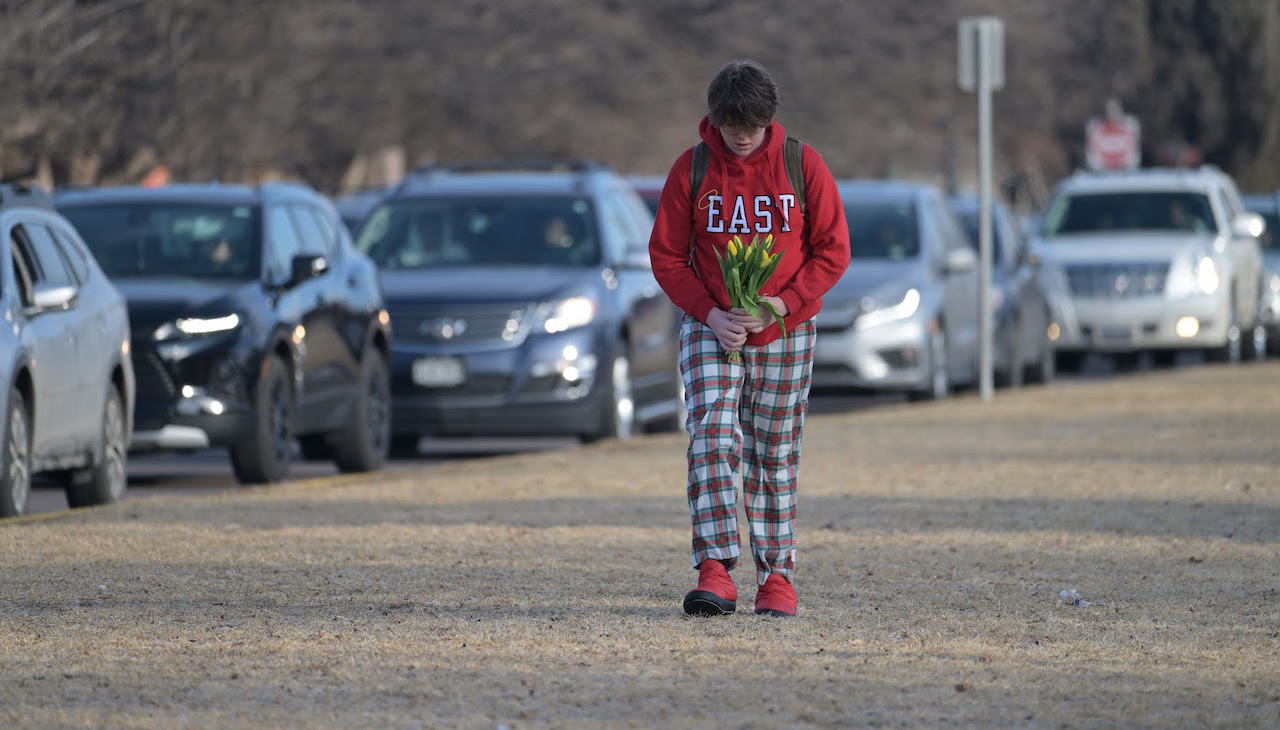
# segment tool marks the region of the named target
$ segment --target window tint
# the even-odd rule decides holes
[[[17,227],[18,235],[24,235],[30,243],[32,252],[36,260],[36,280],[62,285],[78,285],[78,281],[70,269],[65,259],[65,255],[46,227],[40,224],[26,223]]]
[[[357,247],[383,269],[400,269],[445,266],[597,265],[601,260],[600,233],[595,222],[595,207],[589,199],[542,196],[518,197],[492,197],[476,198],[426,198],[390,200],[374,210],[362,226]]]
[[[176,276],[204,279],[246,279],[259,277],[261,255],[257,206],[239,205],[126,201],[108,205],[63,206],[60,211],[73,224],[108,277],[167,277]]]
[[[1045,220],[1045,230],[1048,235],[1056,235],[1114,230],[1138,230],[1208,232],[1217,232],[1217,227],[1209,197],[1203,193],[1178,191],[1144,191],[1138,192],[1081,193],[1061,196],[1051,205]]]
[[[880,258],[897,260],[917,257],[920,252],[920,232],[914,203],[910,201],[894,202],[857,202],[846,202],[845,211],[850,233],[852,258],[873,259]]]
[[[89,266],[88,259],[90,255],[78,241],[73,232],[65,229],[65,226],[54,226],[49,229],[60,247],[66,254],[66,258],[77,280],[83,283],[87,281],[89,276]]]
[[[308,206],[300,205],[290,205],[288,207],[298,234],[299,252],[315,256],[328,256],[329,252],[324,231],[320,226],[320,222]]]

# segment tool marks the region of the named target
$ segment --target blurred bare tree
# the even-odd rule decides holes
[[[428,162],[501,155],[571,155],[598,158],[622,170],[661,174],[693,142],[708,80],[724,60],[753,56],[771,69],[783,90],[779,118],[791,131],[819,148],[838,177],[896,175],[972,184],[975,122],[974,98],[955,90],[955,24],[965,15],[995,14],[1006,21],[1008,83],[996,97],[997,161],[1005,178],[1051,180],[1068,172],[1079,157],[1085,123],[1113,95],[1141,118],[1150,159],[1171,144],[1191,145],[1254,187],[1277,187],[1274,158],[1280,141],[1280,9],[1274,0],[860,0],[713,2],[709,0],[509,0],[505,2],[384,0],[0,0],[0,179],[44,177],[55,183],[132,183],[161,163],[178,179],[244,181],[275,177],[297,177],[329,191],[378,181],[379,173]]]

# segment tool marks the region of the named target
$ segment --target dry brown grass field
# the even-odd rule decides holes
[[[715,620],[686,618],[680,600],[697,578],[689,563],[683,436],[647,436],[628,442],[447,464],[402,475],[314,480],[203,497],[136,499],[112,506],[0,523],[0,721],[7,727],[242,728],[258,727],[523,728],[553,727],[788,728],[847,727],[1276,727],[1280,722],[1280,372],[1280,363],[1203,366],[997,392],[989,403],[965,394],[946,402],[810,416],[802,464],[797,575],[800,611],[795,619],[767,619],[745,611]],[[752,576],[739,570],[740,608],[751,608]],[[1070,605],[1059,593],[1073,588],[1089,605]]]

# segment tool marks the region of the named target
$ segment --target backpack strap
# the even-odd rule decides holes
[[[696,205],[699,192],[709,164],[709,148],[705,142],[700,141],[694,148],[690,177],[691,202]]]
[[[805,186],[802,162],[802,142],[796,138],[788,136],[785,143],[784,154],[785,165],[788,178],[797,200],[797,205],[801,211],[805,213]]]
[[[785,140],[784,155],[785,167],[789,182],[797,199],[797,204],[801,211],[805,212],[805,186],[803,174],[802,155],[803,142],[789,135]],[[690,176],[691,202],[695,204],[709,164],[709,149],[705,142],[700,142],[694,147]]]

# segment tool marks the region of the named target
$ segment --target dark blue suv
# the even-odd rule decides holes
[[[56,194],[56,207],[74,224],[103,268],[127,298],[138,389],[132,447],[134,451],[228,448],[236,477],[243,483],[274,482],[287,476],[296,438],[304,458],[333,460],[342,472],[380,469],[388,450],[390,403],[388,373],[390,330],[375,266],[355,249],[331,202],[309,187],[291,183],[271,183],[254,186],[208,184],[66,190]]]
[[[426,168],[412,173],[369,213],[360,230],[357,247],[378,263],[396,335],[392,348],[393,446],[397,453],[412,454],[421,436],[473,436],[576,435],[583,439],[628,438],[637,426],[674,430],[683,427],[684,399],[678,368],[678,311],[654,281],[647,253],[653,218],[627,179],[593,162],[497,162]]]

